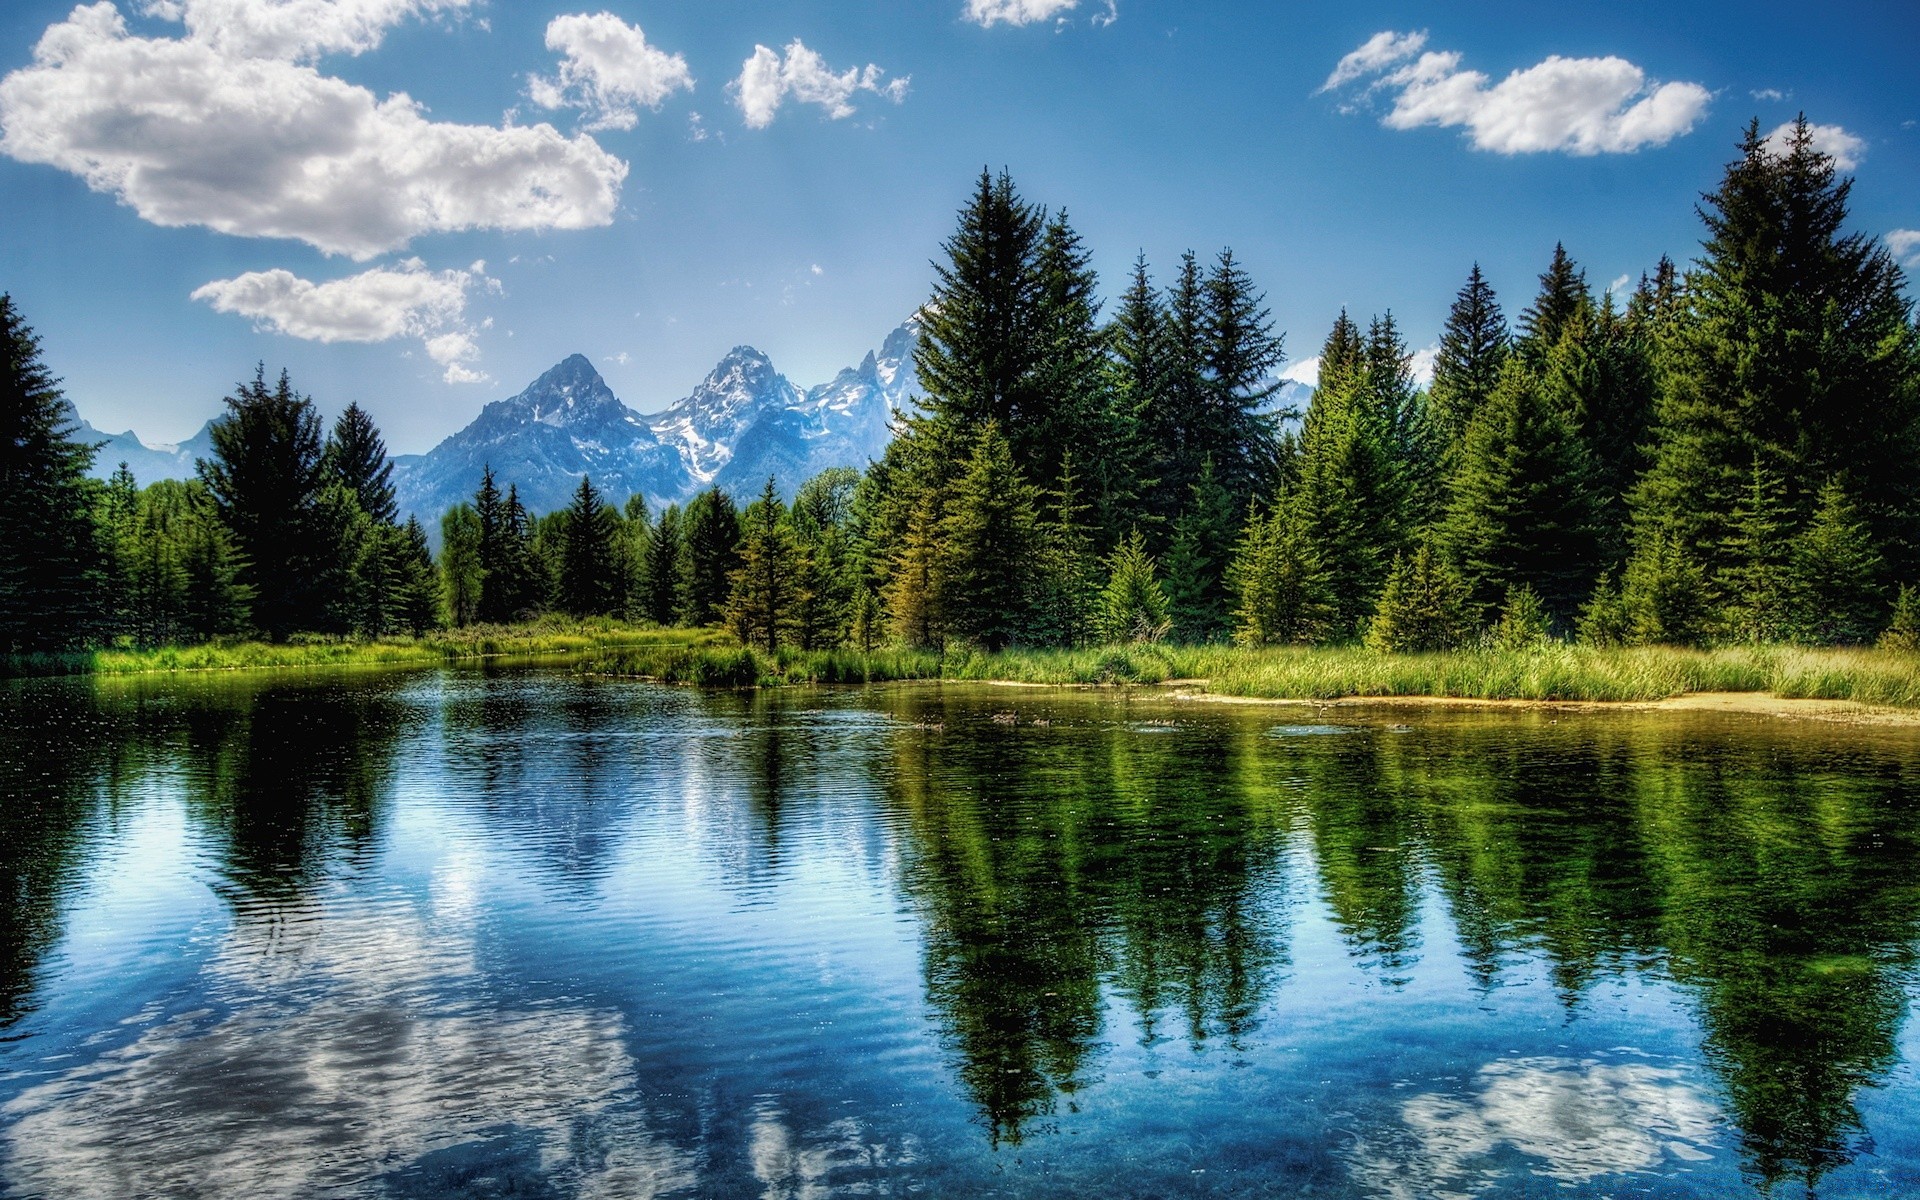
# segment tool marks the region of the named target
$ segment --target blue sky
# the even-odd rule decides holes
[[[258,359],[282,367],[330,413],[356,399],[374,413],[397,451],[421,451],[570,352],[588,353],[624,400],[650,412],[684,394],[733,344],[754,344],[803,387],[855,362],[927,296],[931,259],[981,166],[1007,167],[1029,199],[1069,209],[1112,293],[1140,250],[1163,277],[1183,250],[1231,246],[1263,287],[1294,359],[1310,358],[1337,311],[1394,311],[1415,345],[1429,344],[1471,262],[1480,261],[1513,314],[1559,239],[1600,287],[1696,249],[1698,192],[1711,188],[1749,117],[1771,130],[1804,109],[1855,165],[1854,224],[1919,260],[1920,181],[1920,89],[1912,85],[1920,12],[1910,0],[1838,5],[1819,13],[1787,4],[1394,4],[1345,6],[1105,0],[679,0],[122,0],[89,4],[12,0],[0,9],[0,271],[85,418],[156,441],[189,435]]]

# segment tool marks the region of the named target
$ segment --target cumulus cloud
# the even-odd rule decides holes
[[[1077,6],[1079,0],[967,0],[964,18],[983,27],[990,27],[997,23],[1022,26],[1057,18]],[[1105,20],[1100,23],[1111,23],[1115,10],[1109,3]]]
[[[1851,171],[1857,169],[1864,157],[1868,143],[1865,139],[1848,131],[1839,125],[1821,124],[1810,124],[1808,128],[1813,149],[1830,157],[1838,171]],[[1792,121],[1779,126],[1765,139],[1765,144],[1772,153],[1783,156],[1788,153],[1795,126]]]
[[[1337,88],[1362,77],[1378,73],[1393,64],[1412,57],[1423,49],[1427,41],[1426,32],[1404,33],[1384,30],[1370,38],[1358,48],[1343,57],[1318,91],[1324,92]]]
[[[856,112],[850,100],[861,90],[878,95],[898,104],[906,97],[910,78],[906,76],[881,84],[884,71],[873,64],[836,73],[828,68],[823,58],[796,39],[786,47],[784,55],[757,44],[753,55],[743,63],[742,72],[729,88],[750,129],[769,126],[787,98],[821,106],[832,119],[842,119]]]
[[[32,64],[0,79],[0,154],[69,171],[159,226],[202,226],[238,236],[291,238],[362,261],[426,233],[483,228],[517,230],[582,228],[610,224],[628,167],[584,135],[567,138],[549,125],[502,128],[435,122],[404,93],[380,99],[372,91],[323,74],[300,57],[370,48],[399,15],[458,9],[466,0],[188,0],[152,10],[187,22],[184,38],[132,37],[113,3],[82,5],[42,34]]]
[[[535,103],[549,109],[576,108],[590,114],[589,129],[630,129],[636,124],[638,107],[656,109],[676,91],[693,89],[694,81],[685,58],[650,45],[640,27],[629,25],[611,13],[559,15],[547,25],[546,46],[563,56],[556,78],[531,77],[528,91]]]
[[[496,289],[497,284],[485,275],[484,261],[466,270],[430,271],[419,259],[410,259],[393,268],[378,268],[342,279],[315,284],[283,269],[247,273],[235,278],[211,282],[192,292],[192,299],[210,304],[216,311],[249,317],[259,328],[322,343],[379,343],[403,337],[420,337],[430,358],[444,367],[447,383],[482,382],[488,377],[467,365],[479,356],[475,329],[464,321],[468,294],[473,288]]]
[[[1886,243],[1894,256],[1909,268],[1920,268],[1920,230],[1906,229],[1898,229],[1888,233],[1885,237]]]
[[[1381,34],[1342,60],[1328,80],[1331,87],[1346,69],[1346,84],[1370,74],[1378,76],[1369,89],[1394,97],[1382,124],[1399,130],[1428,126],[1464,128],[1475,148],[1505,154],[1557,151],[1578,155],[1631,152],[1662,144],[1691,131],[1706,111],[1712,94],[1696,83],[1652,83],[1641,68],[1619,57],[1569,58],[1554,55],[1493,85],[1484,73],[1462,69],[1459,53],[1427,51],[1414,61],[1382,75],[1386,67],[1407,57],[1406,42],[1421,35]]]

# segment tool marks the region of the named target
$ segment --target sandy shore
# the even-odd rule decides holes
[[[1437,708],[1536,711],[1627,711],[1708,712],[1865,726],[1920,728],[1920,711],[1871,705],[1850,701],[1785,698],[1768,693],[1697,693],[1656,701],[1569,701],[1461,698],[1426,696],[1367,696],[1325,700],[1273,699],[1231,696],[1200,690],[1198,681],[1176,681],[1175,696],[1183,701],[1321,708]]]

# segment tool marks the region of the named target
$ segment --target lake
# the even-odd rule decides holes
[[[1920,1048],[1910,1017],[1920,936],[1920,734],[1712,714],[1427,711],[1180,703],[1155,694],[953,686],[717,693],[506,669],[27,682],[0,691],[0,1195],[11,1197],[1203,1197],[1874,1196],[1920,1193]]]

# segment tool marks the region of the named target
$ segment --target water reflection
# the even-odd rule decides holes
[[[1898,1133],[1920,1140],[1901,1044],[1920,939],[1920,738],[1702,717],[1447,715],[1321,724],[1261,711],[1069,693],[926,688],[746,696],[509,672],[28,687],[0,700],[0,1010],[2,1190],[21,1194],[817,1196],[898,1192],[1053,1194],[1061,1187],[1199,1195],[1310,1186],[1332,1195],[1506,1196],[1533,1186],[1767,1192],[1788,1181],[1859,1195],[1870,1136],[1863,1092],[1887,1086]],[[62,991],[92,882],[155,805],[183,816],[186,860],[115,868],[181,874],[220,896],[217,924],[160,934],[189,961],[153,991],[103,999]],[[1069,1147],[1070,1174],[1020,1176],[1019,1168]]]

